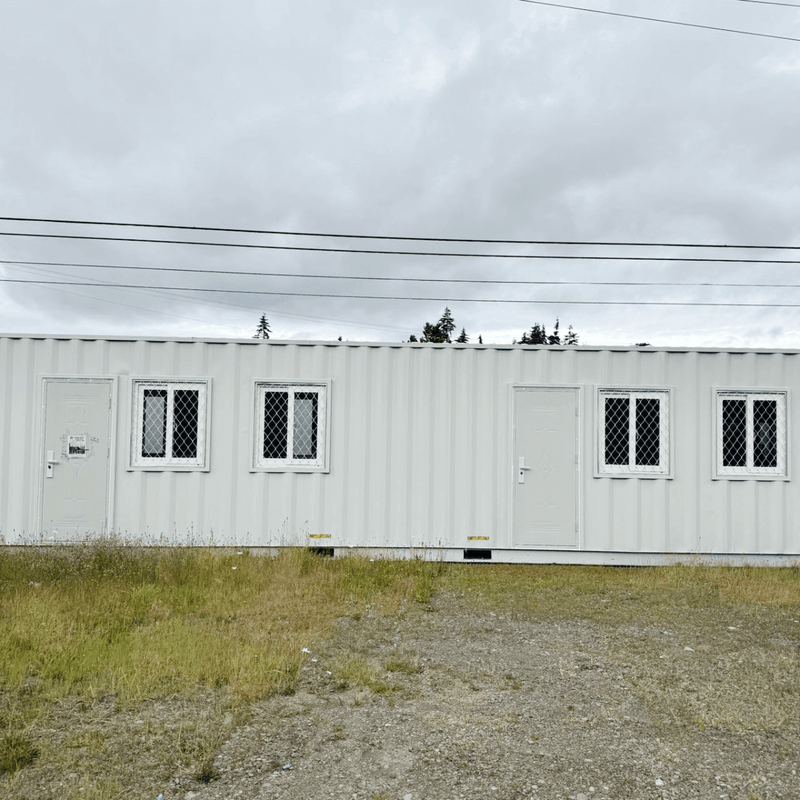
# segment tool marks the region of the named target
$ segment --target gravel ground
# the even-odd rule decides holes
[[[272,698],[254,707],[252,717],[225,743],[213,766],[218,777],[207,785],[176,778],[164,797],[204,800],[308,800],[315,797],[348,800],[509,800],[519,798],[587,800],[682,800],[690,798],[721,800],[800,799],[800,735],[796,726],[706,725],[680,710],[653,707],[653,696],[668,704],[669,691],[649,696],[640,687],[648,672],[614,656],[639,642],[660,653],[665,677],[692,675],[690,662],[701,647],[690,648],[675,632],[630,627],[624,629],[587,622],[532,621],[464,608],[458,597],[438,596],[433,614],[414,609],[388,618],[375,613],[340,620],[334,635],[324,642],[311,643],[295,695]],[[697,706],[721,679],[710,675],[694,686],[678,685],[677,691],[699,695]],[[800,645],[800,629],[778,643],[795,662]],[[798,693],[789,686],[786,703],[798,704]],[[797,719],[795,707],[786,719]]]

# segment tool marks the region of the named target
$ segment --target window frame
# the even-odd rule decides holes
[[[186,378],[134,377],[131,381],[131,434],[129,444],[129,454],[128,469],[138,471],[162,472],[173,471],[209,471],[209,432],[211,412],[211,378]],[[195,457],[155,456],[143,456],[142,451],[142,443],[144,428],[144,393],[148,390],[167,390],[167,399],[165,425],[165,451],[170,452],[172,440],[172,425],[175,392],[181,390],[198,390],[197,437],[197,453]]]
[[[713,439],[712,480],[741,480],[786,481],[790,480],[789,460],[789,444],[790,440],[789,390],[785,388],[748,387],[744,388],[715,386],[712,390],[712,435]],[[752,464],[754,439],[752,426],[753,420],[753,404],[760,400],[773,400],[777,401],[776,415],[777,467],[757,467]],[[722,462],[723,458],[723,420],[722,407],[724,399],[746,400],[746,466],[724,466]],[[784,420],[783,431],[780,430],[781,412]]]
[[[254,379],[253,384],[252,447],[250,472],[311,473],[330,473],[330,430],[331,380],[271,379]],[[314,392],[318,394],[316,442],[317,446],[317,454],[315,459],[296,459],[290,455],[293,432],[294,403],[287,403],[287,458],[264,458],[263,449],[265,429],[265,397],[270,390],[279,391],[285,388],[292,396],[297,393]]]
[[[672,420],[674,416],[674,400],[672,387],[656,386],[606,386],[595,386],[595,413],[596,417],[595,432],[595,440],[596,454],[594,462],[594,477],[613,478],[661,479],[670,479],[674,478],[673,467],[673,451]],[[658,399],[660,403],[659,412],[659,448],[665,462],[658,465],[637,465],[633,463],[635,459],[635,413],[630,413],[633,406],[629,406],[628,417],[629,433],[628,440],[629,464],[605,464],[606,437],[605,414],[605,399],[614,397],[625,398],[629,400],[648,399]]]

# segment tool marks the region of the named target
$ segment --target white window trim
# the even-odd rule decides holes
[[[307,381],[271,379],[254,379],[253,386],[253,412],[251,472],[286,472],[309,473],[317,472],[328,473],[330,469],[330,428],[331,380],[311,380]],[[285,459],[269,459],[263,457],[264,423],[264,405],[266,393],[271,389],[279,390],[284,388],[293,393],[298,392],[315,391],[319,394],[317,428],[317,459],[293,459],[290,455]],[[289,403],[290,414],[288,429],[288,453],[292,452],[292,443],[293,427],[292,422],[293,404]]]
[[[595,389],[595,398],[596,431],[595,440],[596,453],[594,477],[621,478],[673,479],[672,426],[671,422],[674,416],[673,387],[659,387],[603,386]],[[627,398],[632,400],[642,398],[658,398],[661,403],[659,417],[661,449],[664,456],[664,463],[657,465],[635,465],[635,417],[632,413],[629,418],[629,463],[625,465],[606,465],[604,460],[605,456],[605,400],[609,397]]]
[[[131,434],[129,446],[129,470],[162,472],[167,471],[209,471],[209,427],[210,415],[211,379],[181,378],[137,377],[132,379],[131,406]],[[141,454],[141,447],[144,420],[143,411],[143,398],[145,389],[166,389],[171,399],[175,390],[186,389],[195,389],[199,391],[198,408],[197,456],[193,458],[176,458],[171,456],[157,457],[146,457]],[[167,405],[167,453],[171,442],[172,402]]]
[[[788,442],[790,441],[788,389],[782,388],[760,388],[713,387],[713,451],[714,455],[712,479],[721,480],[789,480]],[[753,455],[753,432],[752,427],[753,403],[758,400],[776,400],[778,404],[778,413],[779,419],[782,410],[784,420],[783,431],[778,430],[777,447],[777,467],[756,467],[752,465]],[[723,425],[722,404],[723,399],[741,399],[747,401],[747,465],[743,467],[723,466],[722,462],[723,454],[722,423]]]

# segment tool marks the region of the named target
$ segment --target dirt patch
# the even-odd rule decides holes
[[[57,774],[28,766],[13,779],[0,779],[0,796],[35,800],[71,798],[155,798],[160,790],[165,800],[280,800],[429,800],[593,799],[612,800],[774,800],[800,797],[800,669],[800,623],[779,614],[767,620],[754,614],[703,616],[702,609],[671,624],[616,624],[602,620],[526,619],[513,610],[477,610],[458,594],[438,594],[429,612],[416,603],[389,617],[369,608],[365,614],[341,618],[326,641],[310,642],[295,692],[256,703],[242,724],[212,713],[218,696],[174,697],[133,710],[117,710],[111,697],[81,706],[66,704],[42,723],[54,743],[71,736],[73,759]],[[119,765],[117,784],[94,785],[81,771],[80,748],[101,748]],[[220,724],[220,744],[198,771],[202,757],[192,751],[194,730]],[[164,747],[175,753],[165,770]],[[136,731],[136,743],[121,731]]]
[[[797,686],[786,694],[785,720],[769,722],[770,707],[746,726],[732,719],[713,654],[702,650],[704,643],[685,644],[686,634],[654,629],[617,628],[599,623],[522,620],[507,614],[466,610],[455,596],[439,596],[434,614],[414,610],[395,619],[372,614],[340,620],[330,640],[312,645],[295,696],[274,698],[255,707],[252,719],[226,742],[215,763],[220,780],[184,795],[199,800],[220,800],[234,797],[295,800],[324,797],[373,800],[579,798],[652,800],[794,798],[800,794]],[[800,638],[800,624],[793,636],[774,646],[793,654]],[[651,651],[663,664],[660,674],[647,674],[646,663]],[[761,623],[753,618],[754,636],[761,642]],[[738,653],[751,660],[755,655],[742,643]],[[716,720],[704,719],[715,706],[720,705]],[[637,663],[636,649],[649,655]]]

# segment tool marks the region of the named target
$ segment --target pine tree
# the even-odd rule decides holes
[[[578,336],[570,325],[567,333],[562,340],[559,331],[560,322],[557,317],[552,333],[548,336],[545,326],[537,322],[532,326],[530,330],[523,333],[519,341],[514,343],[529,345],[571,345],[573,346],[578,344]]]
[[[443,332],[439,324],[432,324],[426,321],[420,341],[422,342],[435,343],[448,343],[450,340],[448,336]]]
[[[456,327],[455,323],[452,317],[450,309],[446,307],[443,314],[438,323],[437,326],[445,338],[445,342],[451,343],[451,336]]]
[[[252,338],[257,339],[269,339],[271,331],[268,321],[265,314],[262,314],[258,324],[256,333],[254,334]]]
[[[553,332],[550,336],[546,337],[547,339],[547,344],[552,345],[560,345],[561,343],[559,332],[559,321],[557,317],[555,324]]]
[[[546,327],[537,322],[532,327],[530,331],[527,335],[527,340],[523,343],[534,345],[547,344],[547,340]]]
[[[451,335],[455,329],[455,324],[449,308],[445,308],[444,313],[437,323],[426,322],[423,328],[423,332],[419,339],[420,342],[439,343],[452,343]],[[418,341],[413,336],[409,341]]]
[[[564,338],[563,345],[574,346],[578,345],[579,341],[578,342],[579,337],[574,331],[570,324],[568,332]]]
[[[462,328],[462,330],[460,334],[456,340],[457,343],[467,343],[469,342],[469,338],[467,334],[466,333],[464,328]]]
[[[478,340],[478,344],[483,344],[483,342],[482,335],[479,335]]]

